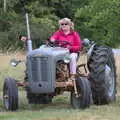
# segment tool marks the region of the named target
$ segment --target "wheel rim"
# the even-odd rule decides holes
[[[4,101],[4,105],[7,110],[9,109],[9,97],[8,92],[8,88],[5,87],[4,96],[3,97]]]
[[[111,96],[113,95],[114,89],[114,83],[115,85],[114,80],[115,80],[114,76],[114,72],[112,68],[112,66],[108,65],[106,65],[105,68],[105,78],[106,86],[108,91],[108,95]]]

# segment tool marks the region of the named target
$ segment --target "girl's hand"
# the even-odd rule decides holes
[[[70,49],[73,48],[69,45],[67,45],[66,48]]]

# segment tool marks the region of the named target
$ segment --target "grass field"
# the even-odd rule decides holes
[[[9,62],[11,58],[16,58],[24,60],[24,55],[17,53],[18,54],[6,55],[0,55],[0,92],[0,120],[43,120],[119,120],[120,118],[120,93],[119,95],[120,89],[119,90],[120,84],[120,64],[119,62],[120,56],[118,55],[115,56],[116,60],[117,72],[118,77],[117,78],[117,88],[118,90],[117,97],[116,101],[108,105],[104,105],[100,106],[92,105],[88,108],[84,110],[75,110],[71,108],[69,101],[69,93],[66,92],[62,95],[58,96],[53,99],[53,103],[48,105],[32,105],[28,104],[26,97],[25,91],[22,89],[19,90],[19,110],[15,112],[6,112],[3,107],[2,95],[2,91],[3,81],[6,76],[14,77],[18,79],[19,80],[23,79],[24,75],[24,64],[22,64],[15,68],[11,66],[10,66]],[[81,57],[81,59],[82,63],[84,61],[85,63],[84,57]]]

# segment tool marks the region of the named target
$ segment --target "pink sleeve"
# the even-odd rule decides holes
[[[78,33],[76,31],[74,34],[74,42],[73,46],[71,50],[71,52],[77,52],[81,50],[82,46],[81,38],[80,37]]]
[[[58,40],[59,38],[59,31],[56,31],[50,38],[50,40]]]

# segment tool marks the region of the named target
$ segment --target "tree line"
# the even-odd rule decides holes
[[[33,47],[39,47],[42,42],[49,38],[52,33],[58,29],[58,20],[61,18],[67,17],[71,19],[72,19],[75,24],[75,30],[79,32],[81,37],[81,39],[86,38],[93,40],[101,44],[104,44],[113,47],[118,47],[120,44],[120,36],[119,38],[120,30],[120,0],[67,0],[25,0],[26,4],[25,6],[29,14],[30,26],[31,37],[33,41]],[[0,3],[0,49],[4,51],[9,50],[21,49],[23,47],[23,43],[17,39],[20,34],[26,34],[26,29],[24,13],[22,4],[21,4],[20,0],[6,0],[6,11],[4,8],[4,0],[1,0]]]

